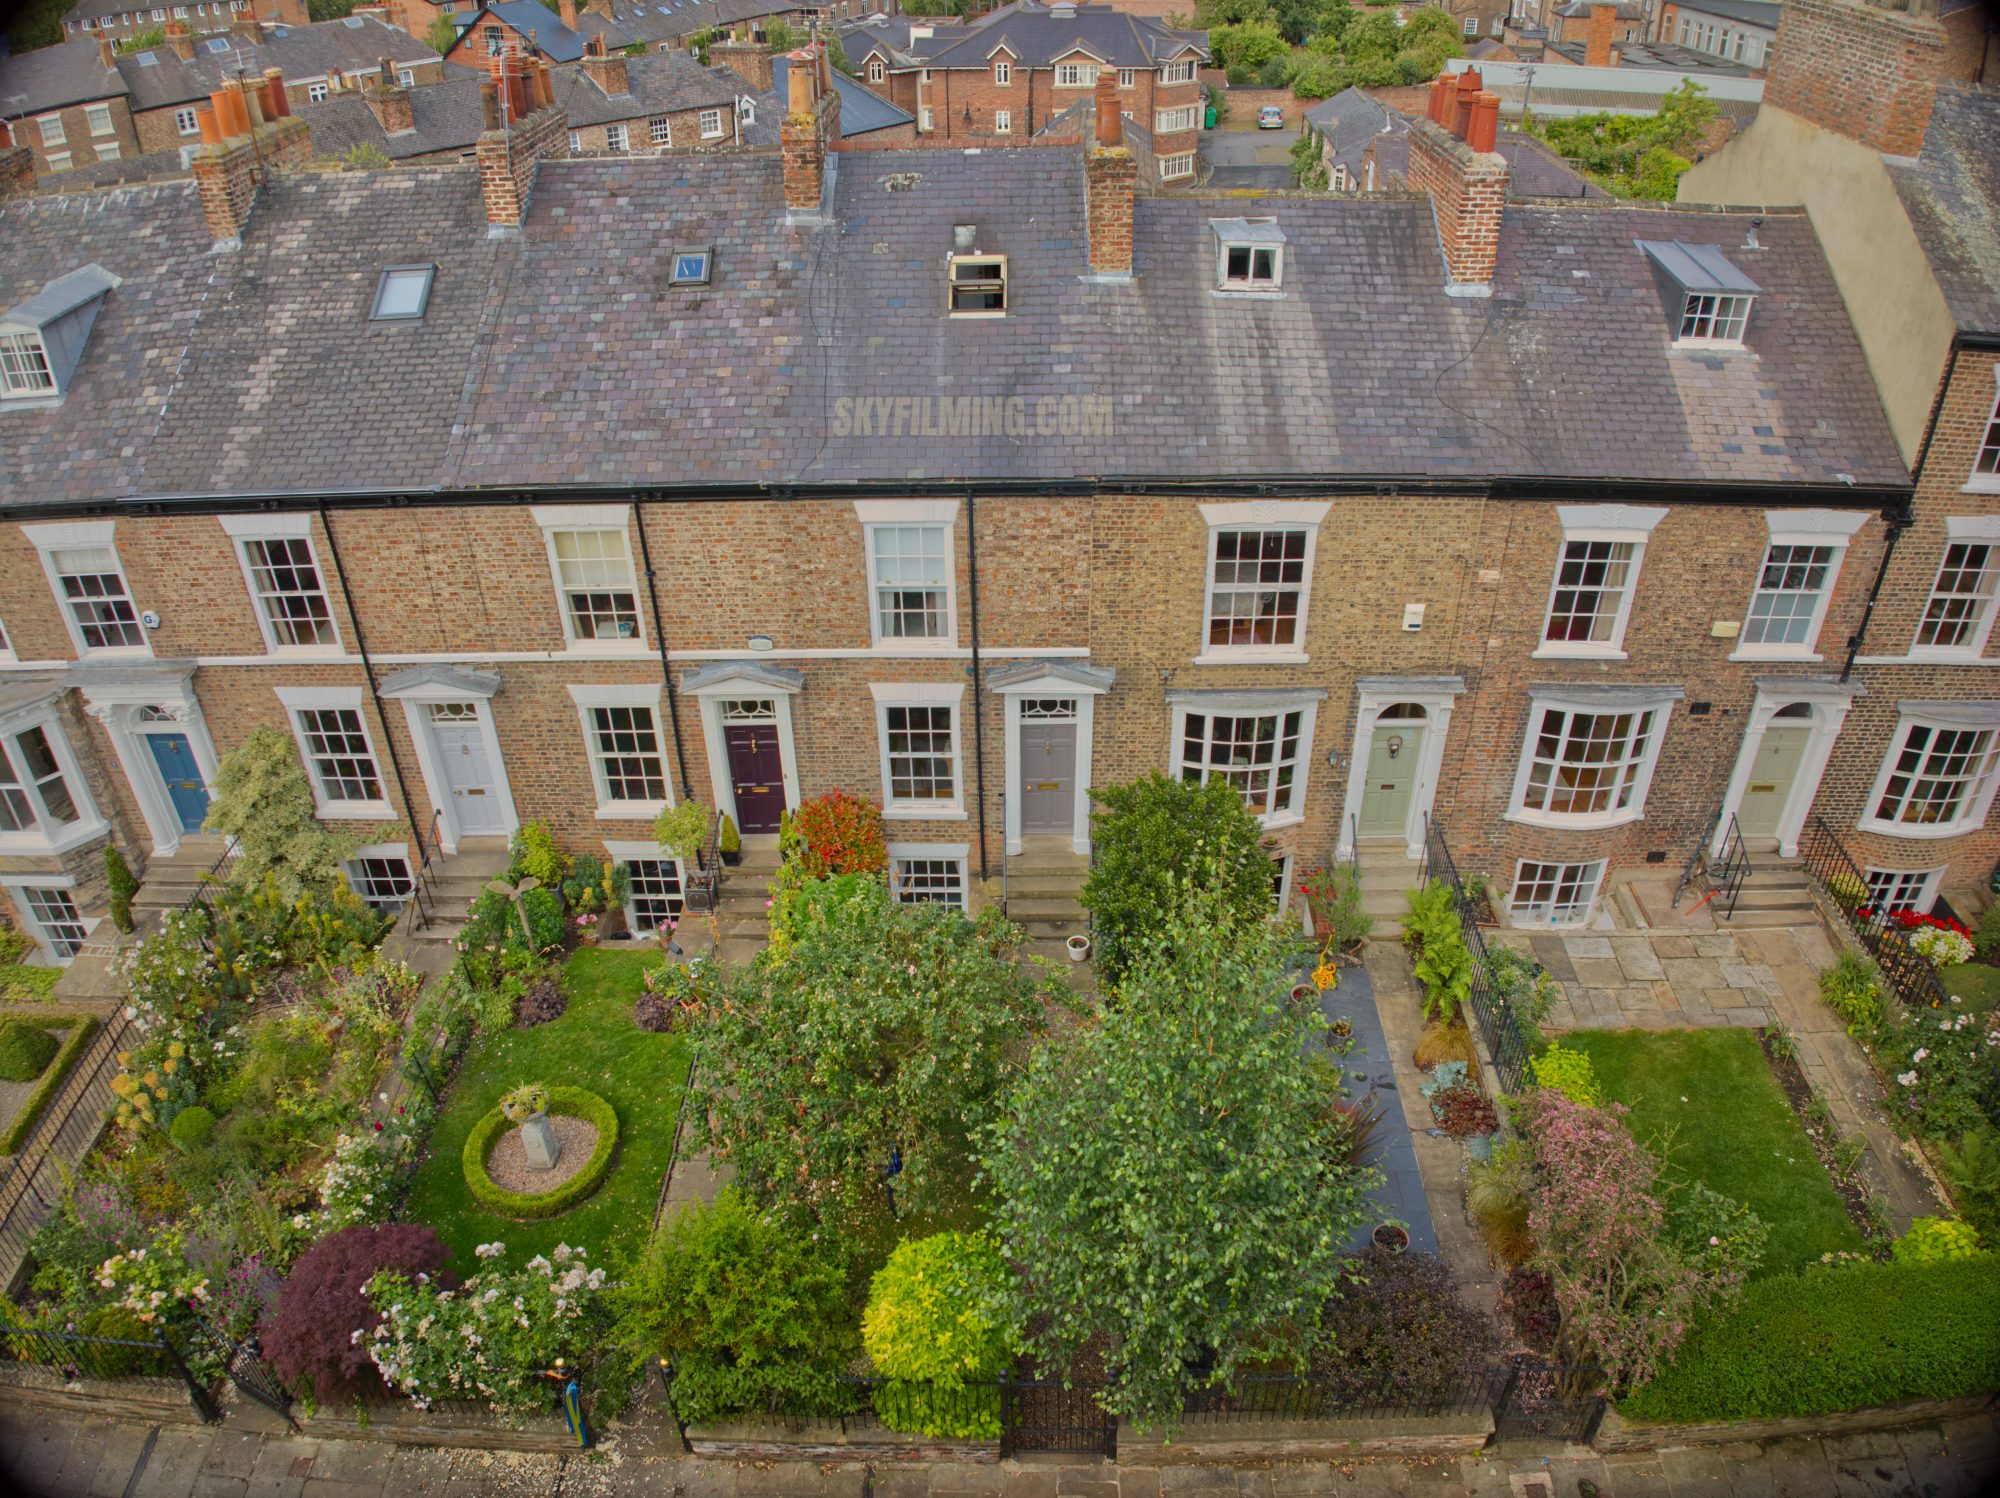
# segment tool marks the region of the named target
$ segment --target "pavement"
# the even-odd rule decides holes
[[[1216,1498],[1454,1498],[1953,1498],[1991,1493],[2000,1474],[2000,1425],[1991,1414],[1889,1432],[1603,1456],[1581,1448],[1443,1458],[1155,1468],[1010,1462],[984,1464],[732,1463],[674,1455],[634,1455],[617,1448],[568,1456],[411,1448],[370,1440],[316,1440],[214,1427],[117,1423],[0,1402],[0,1479],[7,1494],[33,1498],[509,1498],[513,1495],[595,1498],[648,1494],[711,1498],[1164,1498],[1182,1494]]]
[[[1292,186],[1289,152],[1299,136],[1296,125],[1282,130],[1257,131],[1253,112],[1242,118],[1233,118],[1215,130],[1200,133],[1198,151],[1206,189],[1284,189]]]

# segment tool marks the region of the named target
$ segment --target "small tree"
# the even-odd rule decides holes
[[[260,881],[267,872],[276,879],[282,895],[294,900],[309,890],[327,890],[346,887],[340,866],[358,845],[355,838],[329,828],[317,818],[314,797],[292,740],[278,729],[258,728],[219,761],[213,799],[203,826],[237,839],[239,851],[235,877],[248,884]]]
[[[449,16],[441,15],[432,22],[426,36],[427,44],[442,58],[458,41],[460,34],[459,29]]]
[[[1000,1433],[998,1390],[967,1390],[994,1379],[1010,1361],[1016,1342],[1009,1301],[1010,1271],[998,1244],[988,1233],[948,1231],[900,1243],[874,1277],[862,1325],[864,1346],[876,1371],[891,1382],[876,1394],[876,1410],[893,1429],[935,1436],[958,1438],[996,1438]]]
[[[289,1385],[302,1386],[320,1403],[381,1386],[369,1353],[369,1334],[381,1319],[362,1291],[376,1273],[391,1271],[412,1275],[437,1272],[448,1252],[432,1228],[413,1224],[347,1227],[324,1236],[301,1255],[283,1284],[275,1310],[266,1317],[259,1331],[272,1364]]]
[[[774,19],[767,21],[765,28],[765,43],[776,52],[789,52],[802,44],[804,36],[782,20]]]
[[[115,844],[107,843],[105,850],[105,862],[110,911],[113,923],[121,933],[133,932],[132,900],[139,888],[139,882]]]
[[[1137,947],[1116,999],[1092,1023],[1036,1049],[1002,1119],[988,1134],[983,1166],[1000,1199],[995,1220],[1013,1259],[1024,1267],[1016,1314],[1044,1368],[1065,1370],[1083,1343],[1101,1335],[1122,1372],[1113,1407],[1144,1425],[1175,1428],[1189,1383],[1227,1383],[1247,1357],[1269,1355],[1289,1327],[1303,1350],[1341,1276],[1347,1241],[1366,1218],[1375,1171],[1336,1162],[1323,1135],[1335,1074],[1309,1053],[1326,1028],[1317,1007],[1288,1002],[1281,939],[1267,924],[1234,921],[1222,893],[1191,881]]]
[[[795,920],[784,960],[760,960],[721,1001],[705,1005],[695,1030],[703,1097],[692,1121],[695,1140],[735,1166],[744,1189],[761,1202],[790,1202],[822,1216],[880,1202],[884,1171],[899,1152],[898,1195],[918,1204],[956,1185],[969,1134],[988,1117],[1012,1045],[1041,1026],[1045,1008],[1062,989],[1015,963],[1019,932],[990,912],[974,923],[943,907],[897,905],[880,885],[856,879],[840,901],[811,902]]]
[[[1272,912],[1271,862],[1262,849],[1262,831],[1233,788],[1219,779],[1198,785],[1154,774],[1129,784],[1091,791],[1099,809],[1094,820],[1097,860],[1082,890],[1082,901],[1094,917],[1096,967],[1106,982],[1117,982],[1137,945],[1157,927],[1161,912],[1174,905],[1177,888],[1185,881],[1211,885],[1221,892],[1217,915],[1230,925],[1261,919]]]

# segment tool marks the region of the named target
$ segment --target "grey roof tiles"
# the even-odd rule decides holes
[[[1890,164],[1892,175],[1913,227],[1959,330],[1971,333],[2000,334],[2000,90],[1944,82],[1939,85],[1921,153],[1914,162]]]

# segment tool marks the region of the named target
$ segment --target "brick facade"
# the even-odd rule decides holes
[[[1859,0],[1790,0],[1781,13],[1775,59],[1766,83],[1764,102],[1892,155],[1913,156],[1920,150],[1938,79],[1973,74],[1949,70],[1950,48],[1945,27],[1934,17],[1887,11]],[[1977,16],[1982,8],[1970,6],[1962,15]]]
[[[110,160],[134,158],[145,149],[125,97],[108,98],[69,106],[20,119],[13,124],[17,144],[26,146],[33,155],[36,174],[45,176]],[[49,143],[42,121],[59,121],[62,138],[61,143]],[[100,134],[94,129],[91,116],[94,109],[110,128]]]

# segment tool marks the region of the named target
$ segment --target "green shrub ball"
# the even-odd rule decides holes
[[[0,1024],[0,1078],[14,1082],[32,1082],[41,1075],[58,1050],[59,1042],[47,1029],[18,1020],[9,1020]]]
[[[168,1129],[170,1140],[184,1150],[197,1150],[207,1145],[211,1138],[216,1124],[215,1114],[205,1107],[196,1105],[185,1108],[175,1115]]]
[[[479,1120],[468,1135],[460,1157],[468,1190],[485,1209],[500,1217],[525,1221],[552,1218],[577,1206],[594,1192],[609,1170],[618,1144],[619,1122],[613,1105],[601,1096],[577,1087],[555,1086],[549,1088],[548,1114],[580,1117],[594,1125],[598,1132],[596,1146],[583,1169],[549,1192],[530,1194],[507,1191],[492,1180],[485,1163],[500,1139],[514,1125],[497,1106]]]

